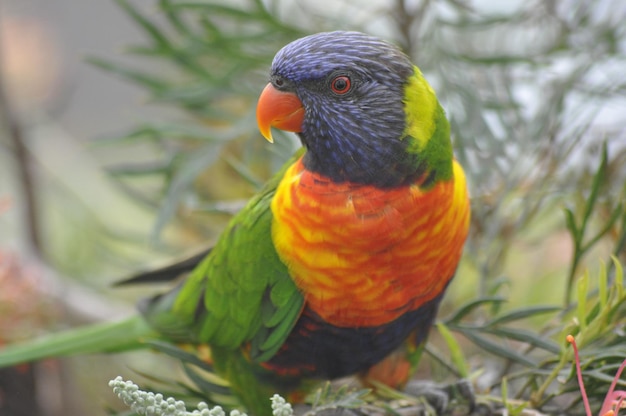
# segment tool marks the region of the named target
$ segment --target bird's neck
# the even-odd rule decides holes
[[[406,123],[403,135],[408,144],[408,152],[417,155],[418,164],[424,165],[429,174],[433,179],[433,183],[452,178],[453,174],[453,151],[450,136],[450,126],[443,109],[438,101],[434,91],[423,76],[419,68],[414,67],[414,74],[409,78],[405,87],[404,108]]]
[[[320,174],[338,183],[349,182],[355,184],[375,186],[379,188],[391,188],[412,184],[419,178],[429,178],[422,186],[428,187],[442,180],[449,180],[452,176],[452,162],[453,158],[449,124],[432,88],[426,81],[416,66],[413,75],[409,77],[404,87],[404,98],[386,108],[378,111],[376,115],[358,124],[348,122],[338,123],[332,128],[326,129],[310,128],[299,134],[303,144],[308,150],[303,159],[303,164],[307,170]]]
[[[303,158],[303,165],[307,170],[321,175],[337,183],[343,183],[347,182],[356,185],[369,185],[381,188],[393,188],[411,183],[425,173],[425,166],[421,166],[415,157],[406,151],[406,144],[398,140],[382,149],[378,149],[373,146],[364,149],[360,146],[354,146],[354,140],[347,139],[343,140],[333,138],[332,140],[340,150],[325,148],[321,149],[305,145],[308,149]]]

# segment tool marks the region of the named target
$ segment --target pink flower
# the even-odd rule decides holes
[[[600,411],[600,416],[618,416],[619,412],[626,397],[626,391],[622,390],[614,390],[620,378],[622,372],[626,366],[626,360],[624,360],[618,370],[614,378],[608,391]],[[582,377],[580,362],[577,345],[573,336],[569,334],[565,339],[574,346],[575,360],[578,382],[587,416],[592,416]]]

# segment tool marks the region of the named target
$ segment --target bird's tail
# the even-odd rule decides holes
[[[145,347],[147,340],[158,338],[157,333],[149,327],[143,317],[137,315],[122,321],[110,323],[95,324],[48,335],[41,338],[0,348],[0,368],[37,360],[47,358],[107,352],[116,352]]]

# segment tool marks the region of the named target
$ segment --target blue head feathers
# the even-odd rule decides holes
[[[272,73],[278,73],[295,81],[304,81],[323,77],[335,70],[350,68],[365,75],[379,75],[382,82],[387,81],[391,84],[397,86],[403,82],[413,72],[412,65],[407,56],[394,46],[377,38],[358,32],[336,31],[315,34],[297,40],[287,45],[276,54],[272,66]]]
[[[417,157],[409,152],[409,140],[403,136],[405,130],[404,91],[407,81],[414,73],[415,69],[408,57],[391,44],[361,33],[337,31],[321,33],[305,37],[290,43],[277,53],[272,64],[271,81],[278,90],[295,92],[306,110],[300,138],[308,150],[304,160],[306,168],[329,177],[336,181],[345,181],[382,186],[396,186],[409,182],[421,173]]]

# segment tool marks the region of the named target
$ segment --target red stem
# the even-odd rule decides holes
[[[582,397],[586,412],[587,416],[592,416],[591,410],[582,377],[580,362],[578,350],[574,337],[572,335],[568,335],[566,338],[567,341],[572,344],[574,350],[575,356],[575,361],[577,373],[578,382]]]

